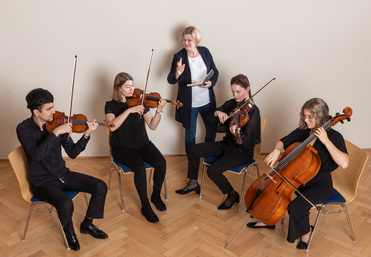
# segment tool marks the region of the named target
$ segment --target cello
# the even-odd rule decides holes
[[[226,249],[253,217],[269,226],[274,225],[280,221],[284,216],[288,206],[291,202],[291,196],[294,191],[305,199],[309,203],[318,210],[320,207],[316,206],[297,189],[297,186],[304,185],[316,175],[320,167],[321,163],[316,151],[310,143],[316,138],[315,134],[311,134],[303,143],[295,143],[287,147],[277,165],[271,169],[272,172],[264,174],[252,183],[246,192],[245,199],[246,211],[250,213],[250,219],[241,228],[225,247]],[[325,130],[335,125],[339,122],[343,123],[345,120],[349,121],[352,114],[352,110],[349,106],[343,109],[343,114],[337,113],[335,117],[331,118],[322,126]]]
[[[316,151],[309,142],[317,137],[313,133],[303,143],[295,143],[289,146],[284,152],[279,162],[276,167],[272,168],[272,172],[264,174],[252,183],[245,194],[245,202],[247,209],[251,216],[261,221],[267,225],[273,225],[279,222],[285,214],[288,206],[291,202],[291,197],[294,190],[314,207],[319,208],[311,202],[297,189],[300,185],[304,185],[316,175],[321,165],[321,161]],[[349,106],[343,109],[343,114],[338,114],[334,117],[329,119],[322,127],[326,129],[337,124],[339,121],[343,123],[344,119],[349,121],[352,114],[352,110]]]

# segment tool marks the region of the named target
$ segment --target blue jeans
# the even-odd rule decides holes
[[[197,120],[198,114],[199,112],[201,116],[205,126],[206,131],[205,136],[205,142],[207,142],[214,141],[216,136],[216,132],[212,126],[207,122],[206,118],[207,114],[211,112],[212,110],[210,102],[209,104],[200,107],[192,108],[191,113],[191,118],[190,127],[189,129],[185,129],[185,148],[187,153],[187,151],[189,146],[194,145],[195,143],[196,138],[196,134]]]

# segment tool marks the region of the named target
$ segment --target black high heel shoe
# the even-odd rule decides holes
[[[174,191],[178,194],[180,194],[184,195],[189,193],[193,191],[195,191],[196,194],[200,194],[200,187],[198,183],[197,184],[195,187],[191,188],[189,188],[189,182],[186,187],[182,189],[181,189]]]
[[[234,195],[230,196],[228,196],[226,200],[219,206],[218,207],[219,210],[223,210],[230,209],[233,205],[235,203],[239,203],[239,194],[236,192]]]

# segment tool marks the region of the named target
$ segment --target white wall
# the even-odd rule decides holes
[[[150,50],[155,49],[149,82],[148,91],[159,92],[163,98],[173,99],[176,95],[176,86],[169,85],[166,80],[173,54],[181,48],[179,37],[181,31],[185,26],[196,25],[204,36],[201,45],[209,47],[221,75],[215,88],[218,105],[231,98],[229,79],[239,73],[246,74],[250,79],[253,93],[274,77],[278,79],[254,98],[263,116],[268,119],[262,150],[266,152],[271,150],[274,142],[297,126],[299,109],[306,100],[313,97],[321,97],[329,104],[331,113],[340,112],[349,105],[353,110],[352,122],[334,127],[348,139],[362,148],[371,148],[369,109],[371,62],[371,14],[371,1],[326,0],[298,1],[294,0],[238,1],[176,1],[168,0],[158,1],[86,0],[82,1],[18,0],[1,0],[0,17],[1,44],[0,48],[1,122],[0,140],[2,144],[0,151],[0,158],[7,158],[8,153],[19,145],[15,131],[17,124],[30,116],[24,97],[32,89],[38,87],[46,88],[54,94],[56,110],[68,112],[74,54],[78,55],[78,60],[73,107],[73,113],[83,113],[90,119],[104,120],[104,102],[110,99],[114,77],[118,72],[126,71],[134,77],[136,86],[143,89],[147,72]],[[164,154],[184,153],[183,138],[184,132],[180,124],[174,121],[174,109],[170,105],[165,107],[163,118],[157,130],[149,132],[150,137]],[[105,130],[101,128],[95,133],[83,156],[107,155],[108,144]]]

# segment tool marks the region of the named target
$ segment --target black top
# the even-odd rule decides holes
[[[190,129],[191,112],[192,104],[192,87],[187,87],[187,84],[192,84],[191,77],[191,73],[188,61],[187,51],[184,48],[174,55],[172,62],[170,71],[168,75],[167,80],[169,84],[174,84],[178,83],[178,87],[177,100],[183,103],[183,107],[176,109],[176,121],[181,122],[184,128]],[[214,110],[216,107],[216,103],[215,94],[213,88],[215,86],[218,79],[219,73],[216,67],[212,56],[210,52],[207,47],[198,46],[197,48],[202,58],[206,65],[208,74],[212,68],[214,71],[214,75],[210,79],[212,86],[208,88],[209,92],[210,101],[211,107]],[[176,77],[176,73],[177,63],[180,59],[182,57],[182,63],[185,64],[185,68],[183,72],[179,77],[177,81]]]
[[[318,173],[329,173],[335,170],[338,166],[331,156],[324,144],[323,144],[318,138],[312,146],[318,151],[318,155],[321,161],[321,165]],[[297,128],[288,135],[282,138],[281,140],[283,143],[285,148],[296,142],[302,142],[306,140],[310,135],[311,129],[301,129]],[[327,133],[329,139],[341,152],[347,153],[345,142],[343,136],[337,131],[331,128]]]
[[[32,117],[25,120],[18,125],[16,130],[18,138],[25,152],[28,162],[30,174],[30,183],[35,186],[39,186],[46,182],[50,182],[60,180],[62,183],[65,179],[65,177],[70,170],[65,166],[65,162],[62,156],[61,145],[70,158],[74,159],[84,150],[90,137],[85,140],[84,134],[75,145],[71,137],[68,137],[68,134],[64,134],[57,136],[53,133],[49,133],[46,129],[46,125],[45,123],[42,131],[32,118]]]
[[[128,116],[118,129],[112,132],[112,135],[110,144],[112,149],[119,148],[123,148],[139,149],[148,143],[149,139],[145,127],[145,122],[144,118],[137,113],[132,113],[128,115]],[[115,115],[115,119],[126,110],[130,107],[125,103],[112,100],[106,102],[105,109],[105,114],[111,113]],[[144,111],[143,115],[149,111],[149,108],[146,107]]]
[[[247,153],[253,151],[255,145],[261,142],[260,136],[261,132],[261,125],[260,112],[259,108],[255,105],[253,105],[249,112],[249,119],[247,123],[240,130],[240,136],[242,140],[242,145],[238,145],[235,143],[235,139],[234,135],[230,132],[229,127],[230,119],[225,122],[228,127],[227,133],[224,139],[226,145],[239,146],[241,150]],[[232,99],[227,101],[220,107],[215,110],[217,111],[222,111],[228,115],[237,105],[236,99]]]

